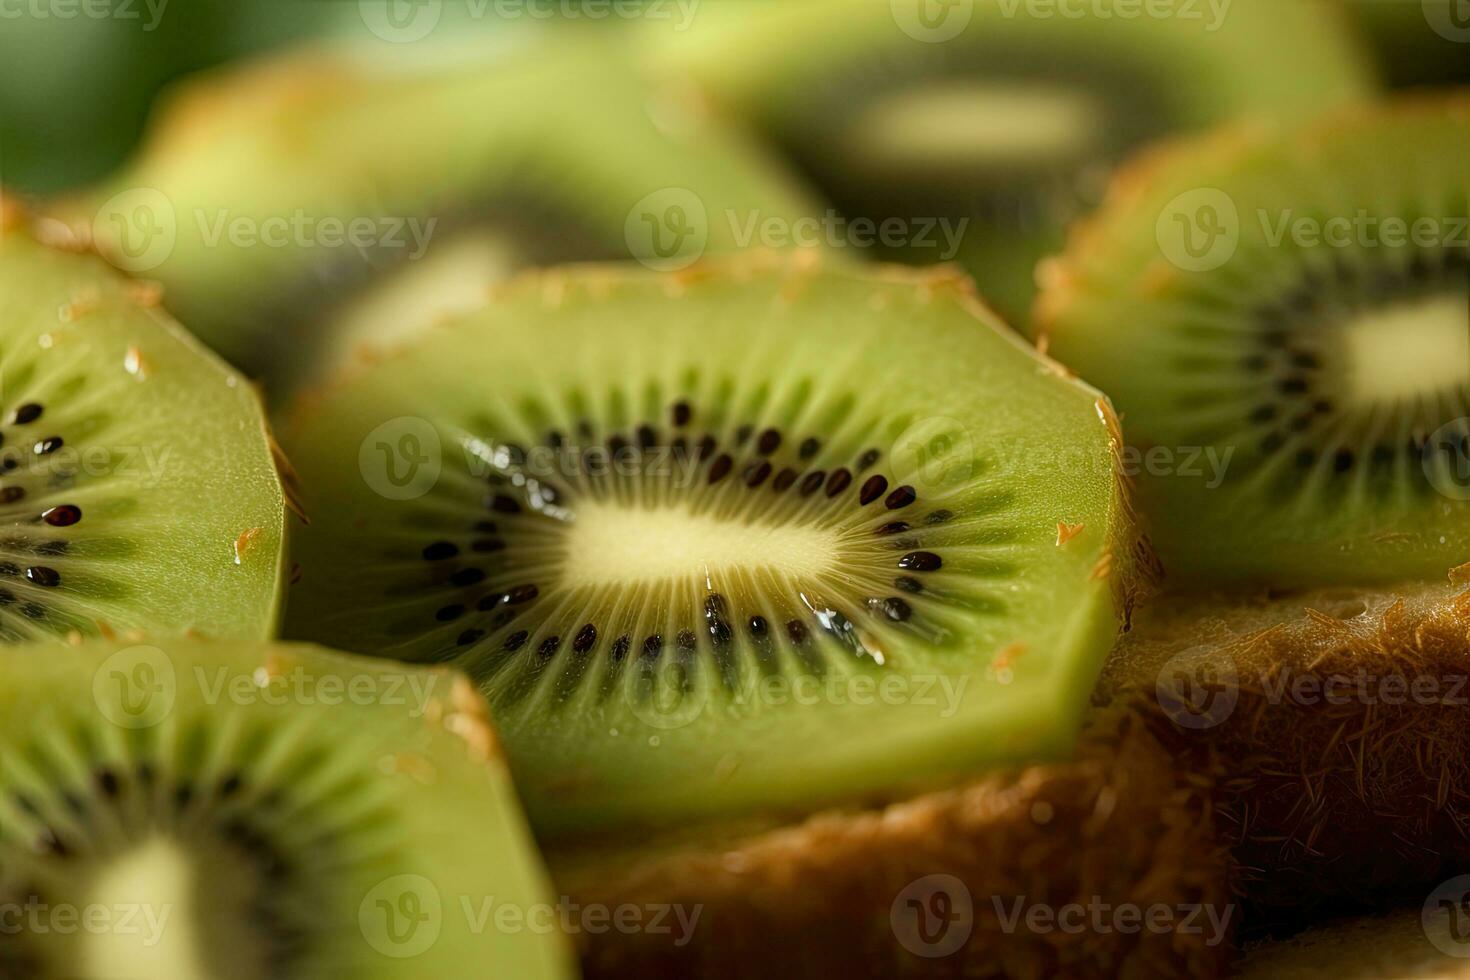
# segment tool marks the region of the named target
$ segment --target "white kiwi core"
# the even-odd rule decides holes
[[[1382,403],[1418,400],[1423,394],[1470,385],[1470,299],[1464,292],[1449,292],[1386,306],[1365,314],[1350,322],[1346,331],[1348,362],[1351,378],[1351,390],[1359,401]]]
[[[733,572],[773,571],[808,580],[831,571],[840,545],[836,529],[805,527],[795,523],[769,524],[692,512],[687,508],[625,506],[618,504],[592,504],[579,508],[572,526],[569,548],[578,561],[566,563],[566,586],[621,586],[629,583],[726,577]]]
[[[878,98],[852,123],[853,142],[868,160],[879,164],[943,167],[962,165],[1003,168],[1038,162],[1053,162],[1082,156],[1099,143],[1105,116],[1100,99],[1068,85],[969,83],[933,83]]]

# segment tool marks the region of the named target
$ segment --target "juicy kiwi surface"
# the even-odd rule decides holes
[[[1127,172],[1098,216],[1076,232],[1068,252],[1048,270],[1035,326],[1053,354],[1110,393],[1125,415],[1149,529],[1168,570],[1185,578],[1294,584],[1434,579],[1470,559],[1470,189],[1464,163],[1470,152],[1470,96],[1455,94],[1334,117],[1304,130],[1240,129],[1157,153]]]
[[[1174,4],[1171,16],[1142,15],[1137,4],[1073,4],[1068,12],[1048,5],[991,0],[939,3],[932,0],[800,0],[756,5],[714,5],[688,31],[655,33],[660,58],[671,71],[695,76],[726,108],[751,121],[810,175],[848,218],[898,219],[903,241],[878,250],[906,263],[958,259],[974,274],[984,296],[1014,323],[1022,320],[1034,292],[1033,267],[1061,243],[1063,227],[1099,200],[1110,170],[1128,150],[1147,139],[1241,115],[1274,114],[1297,119],[1366,94],[1368,87],[1357,51],[1342,28],[1340,13],[1314,1],[1238,0],[1218,19],[1205,5]],[[940,218],[963,231],[957,255],[935,221]]]
[[[0,196],[0,643],[140,629],[163,634],[188,630],[221,637],[262,638],[275,628],[282,575],[285,505],[263,412],[253,389],[160,312],[157,287],[125,281],[97,257],[73,254],[38,243],[14,202]]]
[[[0,886],[7,927],[0,934],[0,976],[12,980],[157,977],[172,980],[296,978],[558,978],[573,975],[562,936],[542,929],[476,928],[474,913],[486,900],[514,907],[531,922],[534,908],[550,901],[549,886],[521,814],[482,699],[465,678],[454,673],[355,659],[308,646],[150,640],[140,644],[94,643],[52,654],[21,647],[0,654]]]
[[[981,317],[964,280],[949,274],[829,272],[764,253],[666,276],[609,267],[532,275],[511,285],[488,307],[301,401],[289,424],[291,451],[323,509],[302,539],[290,632],[381,655],[458,664],[480,682],[494,704],[534,820],[550,832],[589,831],[693,815],[797,807],[890,790],[991,761],[1066,751],[1098,665],[1116,630],[1114,597],[1132,563],[1129,521],[1114,468],[1115,426],[1107,403]]]
[[[119,265],[157,278],[167,286],[169,306],[226,357],[251,370],[290,381],[411,333],[439,316],[479,305],[487,286],[523,266],[577,260],[639,258],[658,265],[740,245],[744,221],[792,218],[809,212],[800,193],[782,171],[739,139],[713,126],[690,100],[645,85],[622,58],[595,41],[564,38],[554,51],[510,35],[505,45],[486,38],[450,46],[434,44],[313,49],[188,82],[161,115],[136,162],[95,192],[58,204],[58,211]]]

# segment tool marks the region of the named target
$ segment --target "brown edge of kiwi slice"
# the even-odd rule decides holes
[[[585,977],[748,977],[751,963],[779,963],[784,977],[976,976],[1205,977],[1222,975],[1232,951],[1228,928],[1236,919],[1227,887],[1228,858],[1213,820],[1208,774],[1179,769],[1159,738],[1136,716],[1115,710],[1094,715],[1074,760],[993,773],[963,785],[880,807],[828,810],[791,825],[651,840],[631,848],[603,841],[550,850],[546,857],[559,890],[581,904],[671,906],[699,914],[691,935],[609,932],[581,937]],[[1211,908],[1227,925],[1227,933],[1037,929],[1009,916],[1032,902],[1056,910],[1072,903]]]
[[[1262,921],[1299,916],[1318,906],[1374,905],[1388,895],[1434,883],[1450,869],[1470,867],[1470,590],[1470,565],[1452,572],[1449,583],[1408,585],[1386,590],[1333,589],[1281,597],[1177,597],[1150,607],[1115,650],[1104,670],[1094,701],[1139,717],[1170,750],[1177,768],[1216,775],[1216,817],[1233,855],[1232,889]],[[1204,657],[1209,670],[1177,687],[1178,669],[1193,672],[1192,657]]]

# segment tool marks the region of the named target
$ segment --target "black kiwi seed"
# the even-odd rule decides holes
[[[884,501],[887,509],[894,510],[903,508],[915,502],[917,496],[913,487],[908,485],[901,485],[893,490]]]
[[[637,429],[637,442],[640,449],[646,451],[654,447],[657,443],[657,435],[651,426],[644,424]]]
[[[663,648],[663,637],[659,634],[652,634],[646,638],[642,646],[640,657],[644,660],[652,660],[657,659]]]
[[[721,454],[711,466],[707,482],[712,485],[717,483],[728,475],[733,466],[733,461],[729,455]]]
[[[794,470],[788,468],[782,470],[777,476],[772,485],[772,490],[779,493],[784,492],[794,484],[798,475]]]
[[[43,439],[34,444],[34,453],[37,455],[45,455],[53,453],[61,448],[64,444],[64,440],[59,436],[54,436]]]
[[[781,434],[774,429],[767,429],[760,436],[757,443],[757,451],[763,455],[769,455],[775,451],[780,446],[782,439]]]
[[[112,771],[107,769],[100,769],[94,775],[94,780],[103,794],[108,797],[116,797],[120,790],[118,779]]]
[[[436,619],[442,622],[449,622],[459,618],[465,613],[466,609],[464,605],[460,604],[451,604],[440,608],[436,613]]]
[[[926,524],[933,525],[943,524],[953,518],[953,512],[943,509],[932,512],[925,519]]]
[[[714,453],[717,447],[717,443],[713,436],[706,435],[700,439],[698,445],[698,460],[701,462],[708,460]]]
[[[474,644],[484,637],[486,631],[479,629],[472,628],[464,631],[457,637],[456,643],[460,646],[468,646]]]
[[[835,497],[842,492],[851,484],[852,478],[850,472],[843,467],[833,471],[827,481],[826,488],[826,495],[830,498]]]
[[[910,618],[912,611],[911,607],[903,599],[896,597],[888,597],[881,599],[869,599],[870,606],[877,612],[896,622],[905,621]]]
[[[611,649],[610,655],[614,662],[620,662],[624,660],[631,645],[631,641],[629,635],[621,635],[614,643]]]
[[[746,485],[751,488],[758,487],[768,478],[772,470],[771,463],[763,460],[750,466],[746,469],[745,476]]]
[[[583,626],[576,635],[572,645],[574,652],[581,654],[588,653],[596,643],[597,633],[596,627],[589,622]]]
[[[792,619],[786,625],[787,634],[792,644],[798,647],[803,647],[809,642],[810,634],[805,624],[798,620]]]
[[[498,539],[491,538],[475,540],[471,545],[471,550],[480,553],[491,553],[502,550],[506,547],[505,542]]]
[[[506,594],[506,602],[512,605],[524,604],[536,598],[540,592],[535,584],[516,586]]]
[[[809,437],[800,444],[799,451],[800,458],[804,460],[812,458],[820,451],[821,445],[817,439]]]
[[[690,421],[692,417],[692,409],[688,403],[682,401],[675,404],[672,408],[672,418],[673,424],[677,427],[682,427],[687,425]]]
[[[11,486],[0,489],[0,503],[8,504],[17,502],[24,498],[25,492],[24,488]]]
[[[862,454],[858,459],[856,469],[860,473],[869,468],[876,463],[881,456],[880,450],[874,449],[869,449]]]
[[[514,514],[521,512],[521,505],[513,498],[504,494],[495,494],[488,502],[489,508],[499,513]]]
[[[512,652],[520,649],[524,644],[528,638],[529,634],[524,630],[520,630],[508,636],[504,642],[504,649]]]
[[[897,566],[905,570],[922,571],[933,571],[939,569],[942,565],[941,557],[931,552],[921,551],[916,551],[903,555]]]
[[[1344,473],[1352,469],[1356,458],[1354,453],[1351,449],[1343,448],[1338,450],[1334,457],[1334,469],[1340,473]]]
[[[549,658],[555,654],[559,648],[561,642],[560,637],[554,635],[544,640],[537,650],[538,656],[544,659]]]
[[[860,492],[859,501],[864,507],[876,500],[886,492],[888,485],[886,478],[881,475],[875,475],[865,482]]]
[[[1272,421],[1276,416],[1276,410],[1274,406],[1268,405],[1263,405],[1253,410],[1249,417],[1252,422],[1259,423],[1264,423]]]
[[[423,558],[429,561],[440,561],[452,558],[459,554],[459,549],[455,544],[445,541],[440,541],[427,546],[423,550],[422,554]]]
[[[735,435],[735,444],[737,447],[742,446],[749,440],[753,432],[753,426],[749,424],[744,424],[737,428]]]
[[[476,584],[484,580],[486,574],[479,568],[465,568],[454,573],[450,579],[451,583],[456,586],[463,587]]]
[[[16,409],[13,418],[14,424],[28,424],[40,418],[44,410],[43,406],[37,403],[26,403]]]
[[[894,586],[899,589],[914,594],[922,593],[924,587],[919,580],[909,576],[900,576],[894,579]]]
[[[801,494],[805,496],[809,496],[822,486],[825,481],[827,475],[822,471],[818,470],[807,475],[803,480],[800,489]]]
[[[875,534],[882,536],[897,534],[909,530],[910,525],[902,521],[896,521],[882,525],[875,530]]]
[[[61,582],[60,574],[52,568],[41,566],[34,566],[26,569],[26,578],[34,584],[44,587],[55,587]]]

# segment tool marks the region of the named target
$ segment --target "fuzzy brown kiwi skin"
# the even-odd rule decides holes
[[[1470,865],[1470,607],[1469,567],[1457,571],[1449,585],[1417,585],[1378,591],[1334,590],[1283,598],[1179,599],[1154,606],[1112,655],[1095,700],[1134,714],[1169,747],[1180,767],[1217,774],[1216,816],[1233,857],[1232,888],[1254,914],[1295,915],[1321,903],[1370,905],[1395,892],[1414,892]],[[1172,657],[1186,650],[1202,650],[1218,664],[1228,657],[1236,701],[1218,724],[1198,728],[1172,722],[1159,694],[1160,675]],[[1333,700],[1323,695],[1331,678],[1337,679]],[[1421,696],[1412,695],[1415,679],[1426,686]],[[1229,692],[1231,681],[1225,680],[1216,693]],[[1360,697],[1359,677],[1369,694]]]
[[[608,932],[581,936],[584,974],[589,978],[748,978],[754,965],[767,964],[791,978],[927,976],[1210,977],[1223,975],[1232,945],[1200,934],[1032,931],[1023,922],[1005,931],[995,905],[1010,910],[1019,899],[1058,907],[1068,903],[1207,905],[1227,915],[1227,856],[1213,823],[1207,775],[1178,769],[1155,733],[1127,712],[1101,712],[1091,721],[1075,760],[990,774],[958,787],[872,808],[826,811],[781,828],[687,831],[677,839],[642,843],[586,842],[547,854],[558,889],[577,903],[606,905],[674,905],[701,912],[690,942],[678,946],[670,934]],[[972,928],[964,945],[944,957],[922,958],[906,949],[893,930],[893,907],[909,885],[929,875],[951,875],[963,881],[973,906]]]

